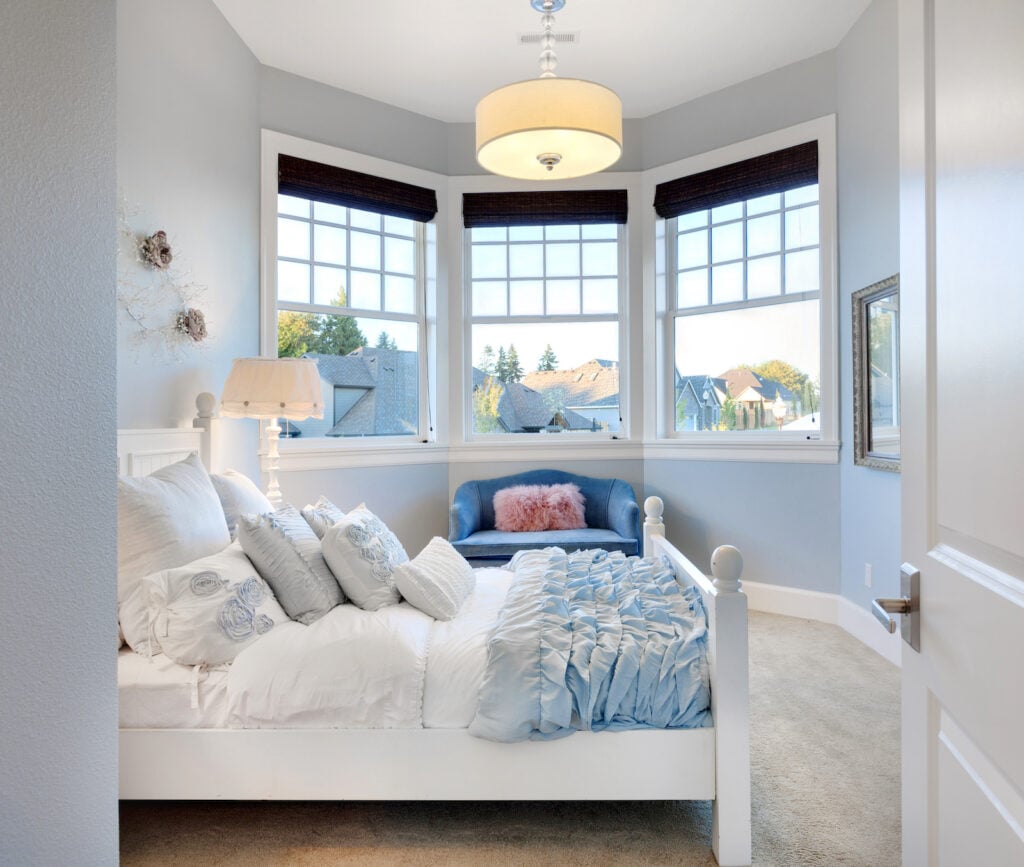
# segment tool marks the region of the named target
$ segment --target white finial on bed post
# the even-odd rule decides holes
[[[200,446],[200,457],[204,465],[209,471],[213,471],[212,460],[212,430],[215,418],[216,399],[212,393],[202,392],[197,395],[195,402],[197,412],[193,422],[193,428],[203,430]]]
[[[643,535],[644,539],[643,552],[646,557],[654,556],[653,545],[653,537],[665,537],[665,527],[662,516],[664,511],[664,504],[662,498],[655,496],[650,496],[644,502],[645,519],[643,527]]]
[[[740,576],[743,568],[743,559],[738,549],[730,545],[724,545],[716,548],[711,557],[711,571],[714,578],[714,585],[721,592],[738,592],[741,588]]]

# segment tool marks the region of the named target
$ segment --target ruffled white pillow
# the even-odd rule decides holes
[[[448,541],[440,537],[434,537],[422,551],[413,559],[397,566],[394,571],[394,582],[402,597],[419,610],[438,620],[448,621],[454,618],[475,587],[475,573],[469,564]]]
[[[273,511],[273,506],[260,489],[246,475],[229,468],[224,473],[211,475],[211,481],[220,500],[232,542],[237,536],[237,519],[244,514],[261,514]]]
[[[345,517],[345,513],[324,496],[320,496],[316,503],[311,505],[307,504],[301,511],[302,515],[318,537],[322,540],[327,530],[341,519]]]
[[[408,561],[408,556],[398,539],[377,516],[361,504],[327,530],[322,541],[324,558],[345,593],[357,606],[366,610],[376,610],[387,605],[395,605],[401,600],[392,577],[395,566]]]

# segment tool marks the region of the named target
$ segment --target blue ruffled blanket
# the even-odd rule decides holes
[[[488,643],[487,665],[476,715],[468,730],[475,736],[503,742],[563,737],[577,730],[644,728],[693,728],[711,725],[704,608],[697,589],[678,585],[668,560],[639,558],[597,550],[568,553],[558,548],[519,552],[507,566],[517,573]]]

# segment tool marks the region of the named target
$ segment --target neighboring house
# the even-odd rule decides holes
[[[675,382],[676,431],[691,431],[716,430],[721,422],[721,396],[725,389],[725,381],[704,375],[682,377],[676,370]]]
[[[731,398],[736,407],[736,429],[772,427],[779,418],[773,414],[778,401],[784,401],[786,412],[782,419],[783,423],[798,418],[800,410],[798,400],[792,391],[777,381],[768,379],[746,368],[734,368],[723,373],[714,379],[721,403],[724,404],[727,398]]]
[[[619,403],[619,364],[615,360],[593,359],[578,367],[566,370],[534,371],[523,376],[522,384],[544,395],[550,404],[558,408],[573,412],[594,420],[603,431],[618,432],[621,427]]]
[[[589,431],[601,429],[595,421],[571,410],[555,406],[545,395],[521,382],[506,383],[495,380],[477,368],[473,368],[473,388],[475,393],[480,388],[495,387],[501,390],[497,403],[497,423],[503,432],[519,433],[524,432],[532,433],[544,431],[557,432],[564,430],[584,430]]]
[[[309,419],[302,423],[303,436],[372,436],[409,434],[416,432],[418,407],[418,361],[416,352],[362,347],[345,356],[311,354],[307,356],[317,362],[322,384],[325,412],[323,420]]]

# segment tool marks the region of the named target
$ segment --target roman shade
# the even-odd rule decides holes
[[[694,174],[657,185],[654,206],[659,217],[667,219],[687,213],[816,183],[818,179],[818,141],[812,141]]]
[[[522,192],[468,193],[463,195],[463,215],[465,227],[545,225],[543,224],[571,224],[626,223],[628,210],[627,191],[623,190],[598,190]]]
[[[436,192],[431,189],[283,154],[279,154],[279,192],[336,205],[372,211],[391,216],[427,222],[434,218],[438,210]]]

